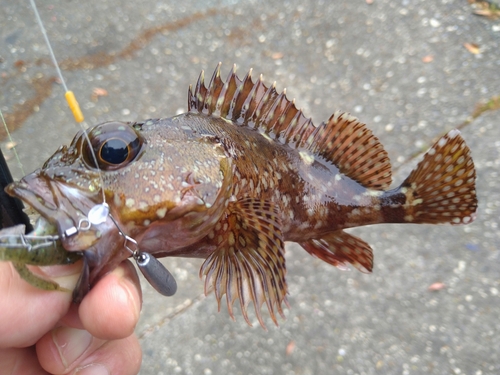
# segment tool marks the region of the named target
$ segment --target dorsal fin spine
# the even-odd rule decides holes
[[[285,95],[285,107],[282,113],[279,117],[277,121],[278,128],[275,131],[276,135],[280,138],[281,138],[281,134],[285,132],[290,123],[288,119],[290,115],[293,120],[293,118],[296,110],[293,102],[287,101]]]
[[[262,98],[261,91],[265,90],[265,87],[260,77],[256,84],[254,84],[251,90],[250,95],[248,95],[243,105],[244,122],[248,121],[250,127],[255,129],[256,125],[253,119],[256,108],[260,102],[255,99],[260,96],[259,100]]]
[[[227,108],[225,112],[227,113],[227,118],[238,118],[239,116],[237,103],[244,86],[244,79],[243,81],[239,80],[235,73],[235,67],[233,67],[233,72],[232,70],[233,75],[232,80],[233,81],[235,85],[234,89],[233,96],[227,106]]]
[[[236,66],[234,65],[232,70],[231,73],[231,78],[227,81],[230,81],[228,85],[228,90],[231,94],[230,95],[231,99],[227,101],[226,109],[225,107],[224,109],[224,113],[226,117],[231,109],[233,107],[239,92],[239,88],[240,88],[242,82],[238,78],[236,75]]]
[[[235,76],[234,67],[233,67],[228,76],[228,77],[222,86],[216,101],[215,106],[214,113],[218,114],[221,117],[225,118],[227,115],[228,105],[232,101],[228,100],[234,93],[235,85],[233,85]]]
[[[295,106],[294,104],[292,109],[296,111],[290,121],[290,125],[286,128],[281,138],[283,143],[288,144],[292,147],[296,147],[296,142],[292,139],[291,139],[296,130],[299,125],[299,121],[304,118],[305,118],[303,115],[301,110],[297,110]]]
[[[197,104],[196,105],[197,109],[201,109],[201,112],[203,112],[202,110],[205,99],[207,89],[206,88],[204,84],[204,71],[202,70],[198,79],[195,90],[195,94],[196,98],[195,99]]]
[[[264,95],[256,107],[253,115],[254,121],[256,125],[256,128],[261,128],[267,125],[268,121],[267,117],[269,109],[266,107],[270,107],[274,104],[275,94],[276,96],[275,84],[269,88],[267,88]]]
[[[292,119],[295,114],[295,113],[292,114],[294,107],[295,107],[293,102],[288,102],[284,111],[280,116],[279,120],[280,130],[279,128],[279,133],[287,129],[282,129],[280,128],[284,126],[282,125],[288,124],[287,118],[291,115],[293,116],[292,117]]]
[[[268,113],[270,108],[273,105],[277,95],[276,88],[276,82],[274,82],[272,86],[268,88],[264,85],[265,93],[261,101],[260,99],[259,104],[255,109],[254,116],[254,120],[257,125],[257,128],[265,128],[267,124],[266,116],[270,113]],[[267,129],[262,129],[263,132],[266,132]]]
[[[305,148],[305,142],[308,136],[307,132],[310,132],[310,127],[313,126],[311,119],[305,119],[307,120],[299,124],[299,126],[297,134],[295,138],[297,144],[297,148]]]
[[[273,130],[275,126],[276,120],[275,112],[279,105],[281,94],[275,100],[266,102],[271,102],[271,105],[268,106],[268,108],[262,108],[266,111],[260,117],[263,119],[259,122],[264,125],[258,127],[262,132],[267,133],[271,135],[274,134]]]
[[[219,63],[216,70],[214,72],[209,85],[208,90],[204,104],[204,109],[205,113],[210,114],[214,114],[215,105],[214,100],[216,102],[222,88],[223,83],[220,77],[220,68],[221,64]]]
[[[255,125],[251,119],[251,114],[252,116],[254,108],[258,103],[255,99],[257,91],[258,93],[262,87],[262,82],[260,78],[254,85],[250,78],[251,88],[249,94],[244,100],[242,107],[242,111],[241,116],[244,120],[243,121],[244,123],[248,121],[250,127],[254,129]]]
[[[274,102],[274,105],[269,109],[269,113],[271,117],[269,123],[269,130],[268,128],[269,133],[275,137],[278,136],[281,131],[280,126],[280,121],[286,113],[286,110],[290,103],[286,97],[286,92],[285,90],[280,94],[279,94],[277,98]]]
[[[188,111],[190,111],[194,108],[196,107],[195,97],[194,96],[192,90],[192,85],[189,85],[188,92]]]
[[[242,107],[245,100],[245,96],[240,94],[246,91],[249,85],[253,87],[253,83],[251,77],[252,69],[246,75],[241,83],[237,89],[231,104],[231,108],[228,113],[229,118],[236,119],[236,124],[241,125],[243,121],[237,119],[241,119],[245,117],[244,114],[242,117]]]

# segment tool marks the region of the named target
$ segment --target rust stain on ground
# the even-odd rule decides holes
[[[14,131],[20,127],[37,109],[50,95],[52,91],[52,85],[57,79],[53,76],[48,78],[43,77],[39,78],[34,78],[31,83],[35,93],[32,97],[28,99],[23,103],[14,105],[12,113],[5,113],[4,116],[5,121],[10,132]],[[0,127],[0,140],[3,140],[7,135],[4,127]]]
[[[115,62],[120,59],[131,59],[137,51],[148,45],[157,34],[176,31],[202,19],[220,14],[220,10],[212,8],[204,12],[198,12],[173,22],[149,28],[142,32],[120,51],[102,52],[78,58],[71,58],[61,61],[59,65],[62,70],[72,71],[82,69],[93,69],[107,66]],[[13,106],[13,112],[3,114],[10,132],[11,131],[18,129],[50,95],[52,90],[52,85],[56,80],[55,76],[48,78],[37,78],[32,80],[33,88],[36,94],[24,102]],[[20,72],[25,72],[27,68],[33,65],[28,62],[20,60],[13,65],[17,72],[3,78],[7,79],[15,76]],[[52,64],[49,59],[39,59],[34,62],[34,65]],[[0,126],[0,141],[6,137],[6,131]]]
[[[65,60],[60,63],[60,67],[65,70],[93,69],[110,65],[119,59],[129,59],[134,57],[135,52],[143,48],[150,43],[157,34],[175,31],[185,27],[195,22],[214,15],[218,13],[216,9],[211,9],[205,12],[199,12],[174,22],[149,28],[144,31],[135,38],[125,47],[121,51],[108,53],[104,52],[100,52],[95,54],[75,59],[71,58]]]

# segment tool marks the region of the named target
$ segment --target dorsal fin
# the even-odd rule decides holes
[[[391,183],[392,178],[390,160],[381,143],[365,125],[349,114],[336,111],[327,122],[324,122],[313,131],[307,141],[307,148],[314,154],[318,154],[331,161],[339,168],[340,172],[357,181],[367,188],[380,189],[387,189]]]
[[[368,188],[379,189],[387,189],[391,182],[391,168],[388,156],[380,142],[365,125],[349,114],[338,112],[334,113],[327,122],[323,122],[316,128],[310,118],[306,118],[301,110],[297,109],[294,102],[287,99],[285,90],[278,95],[274,84],[268,88],[262,81],[262,75],[256,82],[252,82],[251,71],[241,80],[236,76],[234,66],[225,82],[220,77],[220,62],[207,87],[204,83],[204,72],[201,73],[193,93],[191,86],[189,90],[188,105],[189,111],[227,119],[238,125],[257,129],[277,141],[290,147],[308,151],[336,165],[340,172]]]

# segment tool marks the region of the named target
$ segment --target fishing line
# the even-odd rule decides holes
[[[19,199],[11,197],[4,191],[5,187],[12,183],[13,179],[7,163],[1,150],[0,151],[0,225],[0,229],[8,228],[17,224],[23,224],[27,233],[32,231],[33,227],[27,214],[23,211],[24,207],[22,203]],[[7,135],[12,145],[13,151],[17,160],[18,166],[24,175],[24,170],[13,141],[2,112],[0,109],[0,115]]]
[[[10,143],[12,144],[12,150],[16,159],[18,165],[22,173],[22,175],[25,175],[25,172],[23,166],[19,157],[15,146],[15,142],[13,140],[11,136],[11,134],[8,128],[2,112],[0,108],[0,116],[2,120],[6,133]]]
[[[73,92],[69,90],[66,84],[63,76],[58,64],[50,42],[37,8],[36,4],[34,0],[30,0],[30,2],[43,35],[51,57],[53,63],[55,67],[62,84],[65,91],[65,96],[69,106],[75,118],[76,122],[80,123],[84,121],[84,117],[79,106],[78,102],[77,102]]]
[[[147,253],[140,250],[137,241],[123,232],[118,223],[113,217],[110,212],[109,206],[106,202],[104,181],[101,170],[98,165],[97,158],[86,130],[83,124],[84,118],[77,101],[73,92],[68,89],[58,64],[45,29],[34,0],[30,0],[30,2],[50,53],[51,58],[65,91],[65,97],[77,123],[79,123],[93,159],[96,168],[98,172],[102,194],[102,203],[94,206],[89,210],[86,218],[80,219],[78,226],[67,229],[63,234],[68,237],[75,235],[80,231],[89,230],[91,225],[98,225],[104,223],[109,217],[116,227],[121,235],[124,239],[124,247],[131,252],[134,259],[139,269],[152,286],[160,293],[166,296],[170,296],[175,294],[177,287],[175,279],[163,264],[154,257]],[[133,249],[129,246],[133,244]]]
[[[68,89],[54,53],[51,44],[34,0],[30,0],[30,2],[43,35],[51,57],[52,62],[56,69],[58,75],[65,91],[65,97],[69,107],[72,112],[76,122],[80,125],[87,143],[95,165],[98,171],[102,193],[102,205],[106,208],[108,207],[106,200],[104,189],[104,182],[101,171],[97,162],[97,158],[93,149],[92,145],[85,128],[83,125],[84,117],[75,96],[73,92]]]

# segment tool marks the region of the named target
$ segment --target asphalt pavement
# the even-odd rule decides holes
[[[178,258],[164,260],[178,281],[178,294],[170,299],[159,296],[145,282],[143,315],[137,330],[144,351],[141,375],[210,374],[443,374],[500,375],[500,189],[500,20],[473,14],[476,9],[466,0],[425,0],[235,1],[131,1],[113,0],[39,2],[39,9],[69,88],[76,92],[88,125],[111,120],[131,121],[170,116],[187,111],[187,85],[194,84],[202,68],[209,77],[219,61],[225,76],[235,63],[242,77],[250,67],[268,83],[276,82],[318,124],[336,110],[349,111],[367,124],[388,151],[394,167],[394,187],[403,180],[433,139],[458,126],[471,149],[477,170],[478,218],[467,226],[379,225],[349,230],[372,245],[376,257],[373,274],[338,270],[313,258],[295,244],[286,245],[290,309],[277,328],[268,317],[266,332],[256,322],[249,328],[238,311],[233,323],[224,305],[219,314],[214,296],[204,297],[198,271],[202,261]],[[26,173],[40,166],[60,145],[69,142],[78,129],[64,101],[62,86],[57,82],[44,41],[28,2],[3,1],[0,12],[0,107],[10,128]],[[5,140],[2,145],[16,178],[22,175]]]

